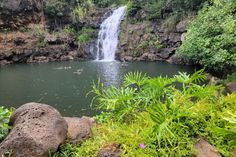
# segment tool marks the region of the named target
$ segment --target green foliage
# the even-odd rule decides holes
[[[174,14],[170,16],[164,21],[164,25],[163,25],[165,29],[165,32],[170,32],[175,30],[176,26],[176,24],[180,21],[181,17],[181,15],[177,13],[175,14]]]
[[[44,29],[42,25],[36,24],[32,24],[31,26],[30,24],[28,31],[31,35],[36,37],[41,41],[43,41],[45,37],[48,33],[48,32],[45,28]]]
[[[233,73],[228,75],[225,81],[223,82],[236,82],[236,72]]]
[[[157,35],[153,34],[153,32],[152,32],[145,34],[144,40],[140,42],[139,46],[137,48],[138,52],[139,51],[143,49],[150,48],[160,48],[162,47],[160,39]]]
[[[121,157],[132,156],[152,157],[173,156],[178,157],[195,155],[195,151],[193,147],[199,137],[206,139],[213,145],[214,145],[221,154],[227,157],[233,156],[229,153],[235,141],[235,117],[236,105],[236,94],[233,94],[225,96],[221,94],[222,86],[206,85],[202,84],[206,76],[201,69],[192,75],[181,73],[171,78],[163,77],[151,78],[138,72],[133,73],[129,73],[125,76],[123,85],[119,88],[115,87],[108,87],[106,90],[101,83],[93,85],[93,92],[97,95],[92,102],[100,109],[104,111],[96,117],[99,124],[93,128],[93,137],[80,145],[75,146],[66,144],[62,148],[58,156],[85,156],[94,157],[98,155],[100,149],[113,144],[117,144],[121,150]],[[177,85],[182,85],[178,88],[176,88]],[[141,143],[145,148],[140,146]]]
[[[83,28],[77,35],[77,40],[79,43],[80,44],[86,43],[92,39],[94,38],[94,36],[95,30],[91,28]]]
[[[125,5],[127,2],[127,0],[93,0],[93,3],[100,7],[108,7],[112,5]]]
[[[214,0],[212,6],[206,5],[203,10],[199,14],[196,19],[190,26],[186,35],[186,40],[178,51],[180,57],[192,60],[201,65],[205,66],[210,69],[218,71],[225,69],[230,68],[236,65],[236,35],[235,31],[236,27],[236,4],[234,0],[218,1]]]
[[[131,120],[135,118],[136,114],[140,111],[144,111],[148,106],[152,105],[152,103],[157,102],[166,97],[171,97],[171,93],[173,93],[173,90],[170,85],[176,82],[182,83],[184,92],[189,94],[193,93],[201,95],[204,90],[208,89],[208,87],[203,87],[201,88],[193,83],[197,81],[201,81],[205,79],[205,75],[203,74],[203,70],[197,72],[191,76],[185,73],[181,73],[173,78],[162,77],[156,78],[150,78],[138,72],[134,73],[128,73],[125,78],[123,86],[119,88],[115,87],[110,87],[112,88],[104,89],[102,83],[94,84],[93,91],[96,95],[93,102],[97,103],[97,107],[102,110],[110,112],[114,114],[113,118],[119,121],[131,119]]]
[[[4,137],[5,137],[8,132],[9,127],[8,126],[9,119],[12,112],[12,110],[5,109],[4,107],[0,107],[0,141],[2,141]]]
[[[48,1],[44,1],[44,9],[45,13],[53,17],[60,17],[64,16],[65,7],[66,9],[68,5],[67,1],[63,0],[46,0]]]
[[[75,33],[74,29],[68,26],[65,26],[65,27],[61,29],[58,31],[51,32],[53,33],[51,34],[56,37],[54,38],[64,39],[66,41],[73,37],[73,36]]]
[[[49,34],[48,30],[43,27],[42,25],[36,24],[31,24],[28,29],[29,30],[27,30],[29,34],[37,38],[38,40],[37,46],[40,47],[45,47],[47,43],[45,41],[45,37]]]
[[[91,7],[93,5],[91,0],[73,0],[69,1],[65,0],[46,0],[48,1],[44,1],[44,10],[46,14],[54,18],[71,17],[73,21],[73,22],[77,22],[82,19]]]
[[[227,117],[223,117],[223,119],[230,123],[231,125],[232,123],[232,127],[229,128],[231,129],[225,129],[217,128],[215,129],[216,133],[217,133],[222,136],[228,139],[229,139],[230,142],[229,143],[230,146],[235,147],[236,147],[236,115],[235,113],[231,113],[229,111]]]
[[[206,0],[171,0],[173,1],[165,0],[148,0],[150,1],[142,0],[132,0],[129,7],[128,8],[128,14],[130,17],[135,16],[138,11],[142,9],[143,10],[145,11],[147,15],[146,19],[152,20],[159,19],[167,18],[176,14],[180,14],[178,15],[183,16],[189,12],[194,12],[198,10],[199,8]]]
[[[142,74],[141,72],[135,72],[133,73],[129,73],[124,76],[124,86],[126,86],[126,87],[130,85],[138,85],[136,86],[140,87],[146,84],[148,80],[149,76],[148,78],[146,74]]]

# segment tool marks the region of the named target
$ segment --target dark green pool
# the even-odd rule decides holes
[[[90,105],[91,97],[86,98],[86,94],[91,90],[92,83],[100,77],[105,86],[118,86],[122,81],[124,75],[131,71],[141,71],[146,73],[150,76],[166,75],[171,76],[183,71],[190,73],[194,72],[194,68],[189,66],[181,66],[158,62],[135,62],[131,63],[109,62],[92,62],[65,62],[41,64],[22,64],[5,66],[0,68],[0,105],[8,107],[14,107],[16,108],[27,102],[39,102],[51,105],[58,109],[64,116],[75,116],[88,115],[90,116],[96,114],[96,111],[90,109]]]

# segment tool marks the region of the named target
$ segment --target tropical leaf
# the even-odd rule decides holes
[[[135,85],[139,86],[140,87],[145,84],[146,84],[149,77],[148,78],[146,74],[142,74],[141,72],[131,72],[127,74],[124,76],[124,86]]]

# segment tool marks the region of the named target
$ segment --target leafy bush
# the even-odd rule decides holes
[[[235,34],[236,26],[236,4],[234,0],[228,0],[222,1],[214,0],[212,6],[206,5],[203,10],[199,14],[196,19],[190,26],[186,35],[186,40],[183,44],[178,51],[178,55],[183,58],[190,59],[201,65],[205,66],[212,70],[219,71],[223,71],[223,69],[229,69],[236,65],[236,32]]]
[[[172,1],[166,0],[148,0],[150,1],[142,0],[130,0],[131,3],[129,4],[133,4],[128,7],[128,14],[130,17],[135,16],[135,15],[138,11],[142,9],[143,10],[147,13],[147,15],[146,19],[151,20],[159,19],[163,19],[168,18],[168,17],[173,15],[174,14],[178,14],[182,16],[183,16],[189,12],[193,12],[197,11],[206,0],[170,0]]]
[[[93,3],[100,7],[108,7],[112,5],[119,5],[123,4],[123,5],[127,3],[127,1],[125,0],[93,0]]]
[[[227,83],[230,82],[236,82],[236,72],[233,73],[226,76],[228,77],[223,81]]]
[[[233,147],[230,145],[234,139],[229,132],[235,129],[234,117],[222,119],[222,115],[230,111],[236,112],[236,94],[233,94],[225,96],[221,94],[222,86],[206,85],[201,83],[206,77],[202,70],[190,75],[182,73],[171,78],[163,77],[151,78],[138,72],[126,74],[122,87],[110,87],[105,89],[101,83],[93,85],[93,91],[97,96],[93,99],[93,104],[104,111],[96,117],[99,124],[93,128],[93,137],[78,146],[67,144],[62,147],[61,153],[56,154],[56,156],[89,156],[93,157],[97,156],[100,149],[114,143],[120,147],[121,151],[121,156],[140,156],[144,157],[163,156],[174,156],[178,157],[195,155],[195,151],[193,147],[199,137],[206,139],[215,146],[220,153],[227,157],[231,156],[230,151]],[[224,134],[219,134],[214,128],[221,128]]]
[[[65,0],[46,0],[48,1],[44,1],[44,9],[45,13],[51,17],[55,18],[70,17],[72,18],[73,22],[77,22],[79,20],[83,18],[92,5],[92,1],[90,0],[73,0],[69,1]]]
[[[68,5],[67,1],[63,0],[46,0],[48,1],[44,1],[44,9],[45,13],[53,17],[61,17],[65,15],[65,10],[66,8],[71,9],[67,7],[69,6]]]
[[[95,30],[91,28],[83,28],[77,35],[77,40],[79,43],[80,44],[86,43],[95,37],[93,36],[95,32]]]
[[[230,140],[229,145],[233,147],[236,147],[236,114],[234,113],[232,113],[228,112],[227,117],[223,117],[223,119],[227,121],[233,125],[232,128],[228,129],[226,129],[216,128],[215,130],[218,134]]]
[[[4,137],[5,137],[8,132],[9,127],[8,126],[9,119],[12,112],[12,110],[5,109],[4,107],[0,107],[0,141],[2,141]]]

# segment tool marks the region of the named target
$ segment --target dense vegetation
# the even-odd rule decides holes
[[[8,126],[9,119],[12,112],[12,110],[5,109],[4,107],[0,107],[0,141],[2,141],[8,132],[9,127]]]
[[[104,89],[102,83],[94,84],[93,91],[96,95],[92,104],[104,112],[96,117],[98,124],[93,131],[93,138],[81,144],[76,146],[68,144],[62,146],[61,151],[53,155],[56,156],[87,156],[91,157],[97,155],[100,149],[112,145],[119,146],[122,156],[140,156],[144,157],[163,156],[192,156],[196,153],[193,147],[199,137],[208,140],[211,144],[215,145],[218,151],[225,156],[232,156],[231,152],[236,146],[236,134],[235,130],[236,108],[236,94],[230,94],[225,96],[221,93],[223,88],[220,86],[200,84],[206,77],[202,70],[190,76],[185,73],[181,73],[171,78],[165,77],[150,78],[140,73],[132,73],[126,74],[122,87],[112,87]]]
[[[210,69],[218,71],[222,71],[236,66],[236,31],[235,33],[236,27],[236,5],[235,0],[226,0],[224,1],[214,0],[212,5],[206,5],[199,13],[199,14],[189,28],[186,36],[186,40],[183,44],[179,50],[179,55],[183,58],[189,59],[194,61],[199,64],[205,66]]]
[[[91,7],[96,6],[101,7],[105,7],[121,5],[127,5],[128,7],[128,13],[129,17],[135,16],[135,15],[138,11],[142,10],[147,14],[146,19],[151,20],[166,18],[170,16],[178,16],[178,18],[182,18],[181,17],[189,12],[194,12],[198,11],[198,10],[206,0],[171,0],[173,1],[165,0],[151,0],[147,1],[143,0],[131,0],[127,1],[123,0],[75,0],[68,1],[62,0],[57,1],[53,0],[49,0],[44,2],[44,7],[45,13],[51,16],[52,17],[59,17],[68,16],[68,12],[74,18],[81,18],[88,12]]]
[[[127,5],[128,7],[128,16],[131,18],[135,16],[140,10],[142,10],[146,20],[153,20],[169,18],[169,17],[174,16],[178,18],[179,19],[190,12],[194,12],[198,11],[198,10],[206,0],[155,0],[148,0],[150,1],[142,0],[129,0],[128,2],[123,0],[93,0],[94,4],[99,6],[102,7],[107,7],[113,5]],[[139,20],[143,20],[140,16]]]
[[[49,1],[44,1],[44,9],[45,13],[49,15],[50,16],[55,17],[59,17],[68,16],[68,13],[72,15],[70,16],[79,16],[79,18],[82,18],[86,12],[92,4],[91,0],[73,0],[69,1],[63,0],[47,0]]]
[[[138,11],[142,9],[143,10],[148,14],[147,17],[148,19],[152,19],[151,20],[164,18],[175,15],[180,17],[189,12],[197,11],[202,4],[206,0],[171,0],[173,1],[165,0],[152,0],[148,1],[142,0],[132,0],[134,1],[130,1],[130,4],[129,15],[133,15]]]
[[[127,1],[121,0],[81,0],[77,1],[75,0],[69,1],[61,0],[57,1],[53,0],[49,0],[44,2],[45,13],[52,17],[57,18],[69,16],[74,24],[70,25],[73,31],[75,25],[78,25],[82,18],[96,6],[101,7],[105,7],[121,5],[127,5],[128,9],[127,15],[130,21],[137,22],[148,20],[155,22],[165,20],[164,24],[166,32],[172,31],[180,20],[188,16],[197,15],[196,18],[189,28],[186,36],[186,40],[178,51],[178,56],[186,60],[190,60],[197,64],[208,67],[207,69],[219,72],[225,71],[225,69],[232,70],[236,63],[236,36],[235,32],[236,28],[236,4],[234,0],[218,1],[220,0],[152,0],[148,1],[142,0],[131,0]],[[80,37],[76,37],[79,41],[85,42],[90,40],[92,34],[80,32]],[[71,33],[74,34],[75,31]]]

